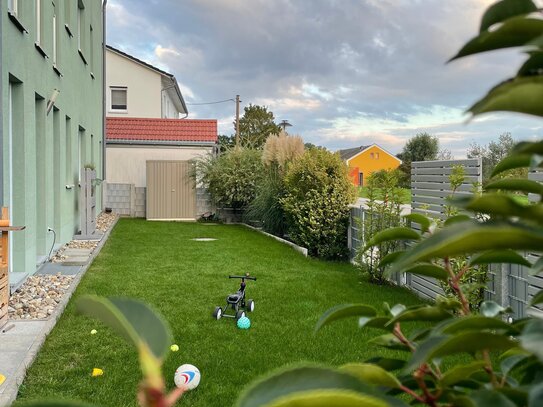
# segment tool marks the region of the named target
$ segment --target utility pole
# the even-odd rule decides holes
[[[287,133],[286,132],[286,127],[290,127],[293,125],[289,123],[288,120],[282,120],[282,122],[278,125],[283,128],[283,132]]]
[[[236,131],[235,142],[236,148],[239,148],[239,111],[240,99],[240,95],[236,95]]]

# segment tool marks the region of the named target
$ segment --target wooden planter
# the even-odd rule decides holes
[[[9,281],[9,244],[8,233],[12,231],[19,231],[24,229],[26,227],[18,227],[10,226],[10,223],[8,215],[8,208],[4,207],[1,212],[0,225],[0,328],[2,328],[6,323],[8,319],[8,306],[10,294]]]

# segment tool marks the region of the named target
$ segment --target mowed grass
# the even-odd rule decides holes
[[[136,406],[136,389],[141,377],[135,350],[109,329],[93,319],[77,314],[74,303],[84,294],[132,297],[148,302],[168,320],[181,351],[169,355],[163,366],[168,388],[173,388],[173,375],[179,364],[190,363],[196,365],[202,373],[202,381],[197,389],[186,394],[178,405],[184,406],[219,407],[232,406],[244,387],[265,373],[283,366],[307,362],[337,366],[350,361],[361,361],[379,355],[397,358],[401,354],[365,343],[381,331],[358,330],[356,318],[338,322],[313,335],[315,324],[324,311],[336,304],[358,302],[373,304],[380,309],[382,302],[416,304],[416,298],[406,291],[398,288],[373,286],[362,280],[357,269],[347,263],[327,262],[305,258],[289,247],[243,226],[213,225],[121,219],[101,252],[85,275],[69,305],[40,352],[20,390],[18,402],[39,399],[68,399],[84,401],[103,406]],[[211,315],[215,305],[223,305],[226,294],[237,291],[238,282],[227,278],[229,274],[240,274],[247,272],[257,277],[257,282],[248,281],[247,296],[255,300],[255,312],[249,315],[252,325],[247,331],[237,329],[233,319],[214,320]],[[96,367],[104,370],[104,376],[91,378],[91,370]],[[211,242],[199,242],[191,240],[198,237],[217,238]],[[89,334],[92,329],[97,329],[97,335]]]
[[[400,188],[400,203],[403,204],[410,204],[412,200],[411,190],[406,188]],[[358,187],[358,193],[359,197],[364,198],[368,198],[368,188],[366,187]],[[382,192],[378,189],[377,190],[377,194],[376,196],[378,200],[382,200],[383,196]]]

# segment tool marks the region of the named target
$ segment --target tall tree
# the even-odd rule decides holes
[[[470,144],[467,154],[468,158],[482,158],[483,174],[483,183],[486,183],[490,178],[490,176],[496,164],[510,154],[513,148],[515,143],[510,133],[503,133],[496,141],[492,141],[487,145],[481,145],[475,142]],[[521,169],[519,170],[513,170],[513,172],[505,173],[505,176],[515,175],[517,177],[526,177],[526,169]]]
[[[402,163],[399,168],[401,172],[399,185],[404,188],[410,188],[411,176],[411,162],[416,161],[423,161],[434,160],[438,158],[439,148],[439,143],[438,138],[427,133],[419,133],[408,140],[401,153],[396,156],[402,160]]]
[[[439,152],[439,143],[438,138],[427,133],[420,133],[409,139],[404,147],[402,153],[402,159],[406,162],[436,160]]]
[[[245,147],[261,149],[270,134],[279,134],[281,129],[274,121],[274,117],[273,112],[269,111],[266,106],[250,105],[244,108],[244,113],[239,122],[240,144]],[[234,129],[236,124],[234,121]]]

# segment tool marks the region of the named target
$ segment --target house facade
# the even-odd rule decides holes
[[[203,188],[195,185],[191,176],[193,159],[215,153],[217,142],[217,120],[193,120],[180,117],[189,115],[176,79],[173,75],[112,47],[107,47],[106,94],[107,112],[106,173],[108,189],[106,206],[121,215],[154,219],[195,219],[211,209],[208,194]]]
[[[343,150],[339,150],[339,154],[349,167],[349,176],[354,186],[362,186],[366,185],[367,179],[370,174],[376,171],[394,169],[398,168],[402,161],[381,147],[374,143],[373,145],[363,146]]]
[[[7,0],[0,3],[0,113],[1,161],[0,192],[2,205],[8,207],[13,224],[26,226],[26,230],[12,234],[10,248],[10,281],[15,283],[26,275],[34,273],[39,265],[46,259],[54,243],[57,247],[71,240],[79,230],[79,185],[80,169],[85,166],[94,166],[102,179],[103,115],[103,57],[103,3],[95,0]],[[97,186],[97,212],[101,210],[101,187]]]
[[[188,112],[177,81],[173,75],[119,50],[110,46],[106,46],[106,100],[108,117],[129,117],[178,119],[182,116],[186,116]]]

